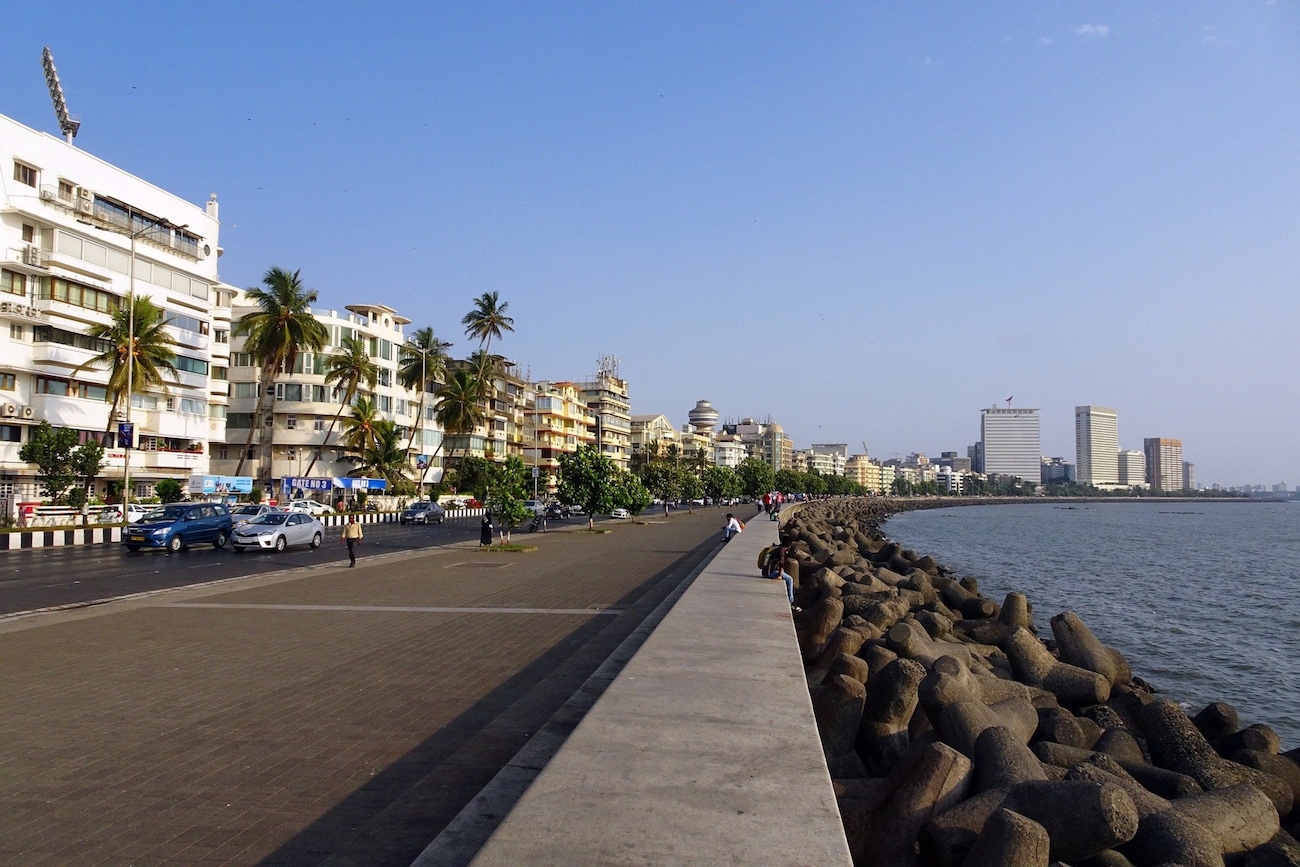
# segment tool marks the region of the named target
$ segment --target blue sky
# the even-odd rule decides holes
[[[0,58],[5,89],[0,112],[39,129],[57,131],[38,63],[42,45],[52,47],[84,148],[198,204],[215,191],[221,200],[223,280],[247,287],[272,265],[299,268],[326,308],[362,300],[386,303],[469,352],[458,321],[480,292],[499,291],[517,325],[499,348],[538,378],[582,378],[607,354],[619,357],[637,412],[664,412],[679,425],[696,399],[709,398],[724,416],[772,416],[800,445],[867,441],[875,457],[962,450],[978,438],[979,409],[1007,398],[1043,409],[1043,452],[1074,458],[1073,406],[1090,403],[1118,408],[1121,447],[1140,448],[1144,436],[1180,437],[1202,483],[1300,483],[1300,158],[1300,5],[1296,1],[1213,3],[1142,3],[785,3],[346,4],[342,3],[69,3],[31,7]]]

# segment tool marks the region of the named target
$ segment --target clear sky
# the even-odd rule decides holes
[[[1118,409],[1121,448],[1140,448],[1143,436],[1180,437],[1202,484],[1300,483],[1300,11],[1298,0],[948,3],[272,3],[233,1],[202,5],[170,2],[32,4],[12,23],[0,61],[0,114],[57,133],[40,68],[41,47],[52,47],[72,112],[84,120],[77,145],[199,204],[213,191],[221,198],[223,280],[253,286],[270,265],[299,268],[326,308],[361,301],[386,303],[469,352],[459,321],[479,293],[499,291],[517,330],[495,346],[536,378],[577,379],[594,372],[598,355],[618,356],[638,413],[663,412],[680,425],[697,399],[708,398],[725,417],[773,417],[802,448],[813,442],[867,443],[874,457],[961,450],[978,439],[980,409],[1006,400],[1043,410],[1043,452],[1074,459],[1073,406],[1092,403]]]

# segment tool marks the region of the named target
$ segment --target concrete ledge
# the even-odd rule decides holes
[[[775,541],[777,524],[757,516],[703,571],[585,717],[471,863],[477,867],[500,865],[719,864],[851,864],[849,853],[818,736],[783,584],[758,577],[756,558],[762,547]]]

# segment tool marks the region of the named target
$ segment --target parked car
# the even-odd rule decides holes
[[[416,524],[442,524],[445,518],[445,510],[437,503],[426,501],[419,501],[410,504],[399,514],[399,522],[403,524],[411,523]]]
[[[284,507],[285,511],[305,513],[314,516],[327,515],[331,515],[336,513],[334,509],[327,505],[313,500],[305,499],[301,499],[292,501]]]
[[[318,548],[323,542],[325,527],[317,518],[299,511],[282,513],[278,511],[257,517],[236,527],[231,540],[236,552],[242,553],[249,548],[272,549],[281,552],[294,545],[308,545],[312,548]]]
[[[179,551],[188,546],[201,543],[211,543],[216,548],[222,548],[231,537],[232,521],[228,508],[220,503],[174,503],[152,509],[137,522],[129,526],[123,534],[123,542],[128,551],[135,552],[144,547],[165,548],[172,552]]]
[[[235,526],[266,514],[277,513],[280,511],[278,508],[263,504],[245,504],[232,508],[231,513],[232,521]]]
[[[96,517],[96,523],[117,523],[122,521],[122,504],[106,505],[100,510]],[[137,503],[130,503],[127,507],[128,523],[134,523],[138,521],[149,511],[156,507],[152,505],[144,505]]]
[[[612,510],[610,514],[610,518],[625,519],[630,518],[631,514],[627,509],[619,507]]]
[[[545,504],[539,500],[526,500],[523,505],[535,516],[543,515],[545,511]]]
[[[571,512],[569,507],[557,502],[553,502],[547,505],[544,515],[549,520],[558,520],[570,518]]]

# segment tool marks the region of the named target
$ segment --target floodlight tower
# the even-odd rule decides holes
[[[69,114],[66,102],[50,49],[46,46],[43,50],[42,60],[45,76],[61,131],[69,144],[73,143],[81,123],[80,119]]]

